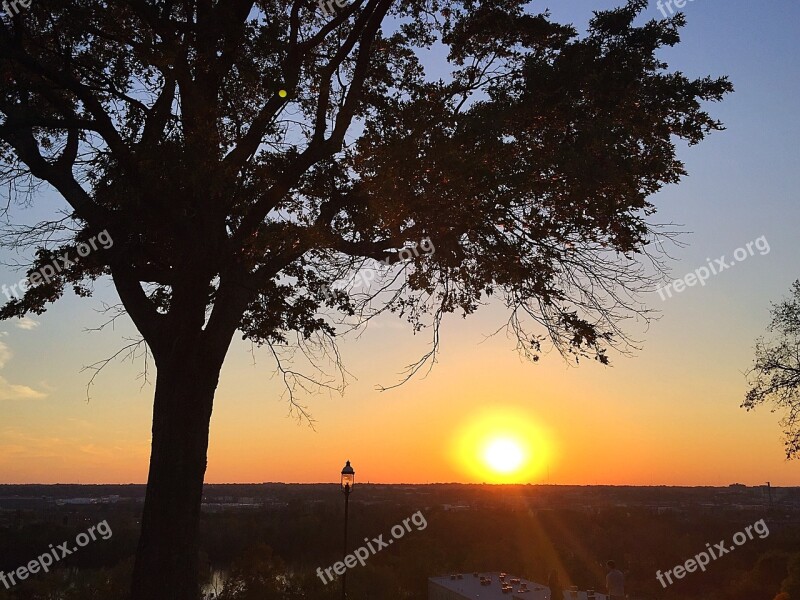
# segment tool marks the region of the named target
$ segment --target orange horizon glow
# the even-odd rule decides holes
[[[273,378],[268,353],[256,352],[256,366],[245,342],[234,342],[220,381],[212,419],[206,483],[338,483],[343,462],[351,459],[358,484],[427,483],[675,486],[726,486],[732,483],[781,487],[800,485],[798,463],[786,462],[776,416],[767,410],[748,413],[737,407],[745,385],[731,364],[744,365],[750,357],[742,344],[726,344],[738,356],[712,365],[703,362],[705,346],[684,347],[682,338],[663,338],[679,330],[665,318],[652,327],[649,337],[658,340],[635,358],[617,357],[611,369],[591,362],[570,370],[554,355],[534,365],[516,359],[504,338],[484,339],[491,310],[482,319],[447,328],[447,346],[432,372],[385,393],[376,392],[375,385],[395,383],[402,362],[425,351],[425,339],[404,334],[389,316],[377,322],[355,342],[346,342],[343,355],[355,376],[344,395],[314,395],[301,399],[314,419],[314,429],[290,417],[279,379]],[[78,369],[91,357],[112,354],[125,331],[73,337],[58,347],[71,348],[43,372],[39,358],[53,337],[75,331],[67,307],[58,306],[33,329],[16,329],[2,340],[7,347],[5,375],[12,384],[31,384],[45,397],[5,401],[5,419],[0,428],[0,482],[13,484],[40,483],[117,484],[146,483],[152,424],[152,383],[142,387],[135,368],[126,363],[98,378],[87,403],[86,378]],[[680,374],[663,366],[679,355]]]

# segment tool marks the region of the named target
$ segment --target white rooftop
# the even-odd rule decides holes
[[[457,593],[471,600],[587,600],[587,592],[577,592],[564,591],[564,599],[551,599],[549,588],[544,585],[507,573],[501,582],[501,572],[488,572],[479,574],[467,573],[459,574],[454,580],[451,575],[429,578],[429,585],[434,585]],[[503,593],[502,588],[502,581],[511,585],[512,591]],[[605,594],[595,593],[594,600],[607,600]],[[487,578],[492,582],[488,585],[481,585],[481,578]],[[526,586],[527,590],[523,591]]]

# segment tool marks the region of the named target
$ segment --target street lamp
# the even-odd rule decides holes
[[[343,491],[347,496],[352,489],[354,482],[355,474],[354,470],[351,465],[348,459],[345,466],[342,470],[341,475],[341,485]]]
[[[348,459],[341,473],[341,488],[345,498],[344,538],[343,549],[343,561],[347,554],[347,540],[348,520],[349,498],[355,479],[355,473]],[[347,571],[345,570],[342,579],[342,599],[346,600],[346,579]]]

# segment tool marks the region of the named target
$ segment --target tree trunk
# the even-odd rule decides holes
[[[176,337],[166,355],[156,356],[157,374],[154,404],[151,455],[147,488],[132,584],[132,600],[195,600],[199,598],[198,534],[203,485],[207,461],[210,418],[222,361],[210,357],[219,353],[208,353],[201,332],[194,335]]]

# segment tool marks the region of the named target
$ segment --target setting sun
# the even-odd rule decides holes
[[[474,415],[457,431],[453,447],[453,459],[473,480],[494,483],[529,483],[541,480],[552,460],[553,443],[548,434],[527,411],[508,408],[491,408]]]
[[[519,469],[525,459],[524,453],[520,444],[514,440],[506,438],[502,438],[491,441],[488,445],[484,453],[484,459],[490,468],[498,472],[505,474],[511,473]]]

